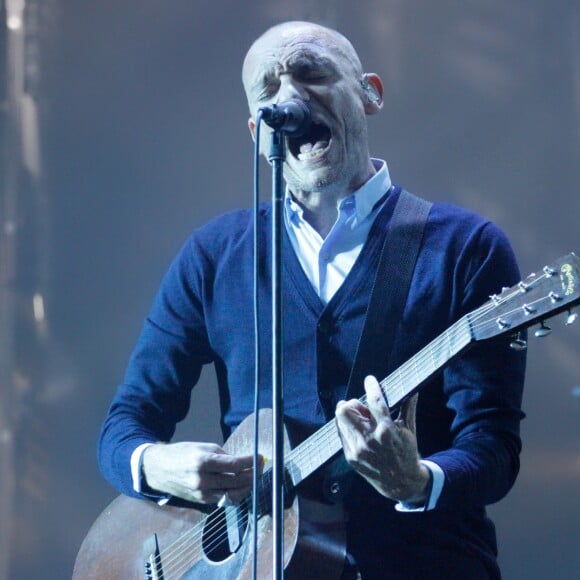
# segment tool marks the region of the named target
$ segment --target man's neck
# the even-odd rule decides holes
[[[338,206],[341,200],[347,196],[337,197],[328,197],[324,195],[312,196],[295,196],[296,201],[299,203],[303,210],[303,217],[320,235],[324,240],[337,220],[338,214]]]
[[[304,218],[320,235],[324,240],[337,220],[338,214],[338,208],[341,201],[357,190],[373,176],[377,172],[373,164],[369,161],[368,171],[362,174],[362,177],[352,181],[348,184],[342,184],[331,187],[325,187],[315,191],[291,190],[294,200],[302,207]]]

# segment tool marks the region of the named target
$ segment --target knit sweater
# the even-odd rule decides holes
[[[349,548],[366,578],[459,578],[498,577],[494,528],[485,515],[485,505],[501,499],[512,486],[519,468],[521,404],[525,357],[509,349],[505,339],[479,343],[434,378],[420,394],[417,415],[418,446],[422,457],[438,463],[445,475],[445,484],[436,508],[428,512],[399,513],[359,476],[344,502],[349,514]],[[217,218],[191,235],[170,267],[162,283],[102,429],[99,450],[100,467],[106,478],[120,491],[133,496],[129,456],[140,443],[171,440],[176,424],[188,415],[191,393],[204,364],[213,364],[217,374],[223,431],[225,438],[252,411],[254,382],[253,275],[253,219],[250,211],[236,211]],[[377,217],[361,253],[341,287],[325,307],[307,280],[285,234],[283,252],[283,329],[284,411],[288,421],[310,432],[332,419],[336,403],[344,397],[384,237],[401,189],[395,188]],[[435,203],[430,213],[403,316],[397,334],[391,367],[406,360],[466,313],[480,306],[489,296],[518,281],[519,273],[509,242],[497,226],[468,211],[447,204]],[[262,244],[259,283],[262,327],[261,405],[271,406],[270,315],[271,277],[271,206],[263,205],[260,212]],[[385,361],[368,361],[369,374],[384,368]]]

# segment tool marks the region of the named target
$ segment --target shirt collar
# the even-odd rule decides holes
[[[372,158],[371,161],[376,171],[376,173],[356,191],[341,201],[338,206],[339,210],[346,208],[354,203],[356,214],[358,224],[371,214],[377,203],[389,190],[392,184],[386,161]],[[303,211],[299,204],[293,200],[287,187],[286,189],[285,204],[287,215],[291,220],[302,219],[303,215]]]

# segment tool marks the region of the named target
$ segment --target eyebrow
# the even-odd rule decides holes
[[[289,56],[286,68],[293,72],[301,72],[307,69],[326,69],[332,72],[336,71],[336,66],[333,60],[325,56],[317,55],[310,53],[301,53],[294,56]],[[268,64],[266,69],[251,85],[251,90],[256,91],[268,84],[272,80],[277,78],[278,60],[274,60],[272,64]]]
[[[308,53],[303,53],[289,58],[288,63],[289,68],[312,66],[319,68],[335,68],[334,62],[329,58],[325,56]]]

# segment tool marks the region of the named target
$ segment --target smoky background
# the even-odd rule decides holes
[[[251,204],[252,148],[246,123],[248,114],[240,78],[242,58],[253,40],[270,25],[289,19],[314,20],[342,31],[356,46],[366,70],[380,74],[386,87],[384,112],[370,119],[372,154],[387,159],[393,180],[427,199],[453,202],[481,213],[499,224],[512,240],[524,276],[572,250],[580,253],[579,216],[580,10],[573,0],[439,0],[285,1],[186,0],[6,1],[2,6],[0,69],[2,153],[0,268],[0,579],[70,578],[75,555],[92,522],[116,494],[101,477],[96,466],[96,441],[101,423],[164,271],[190,231],[215,215]],[[501,561],[505,579],[575,578],[580,567],[580,444],[580,324],[565,327],[562,315],[550,323],[554,333],[546,339],[530,339],[521,474],[509,496],[489,510],[497,526]],[[214,376],[209,368],[194,391],[191,413],[178,435],[203,440],[221,440]]]

